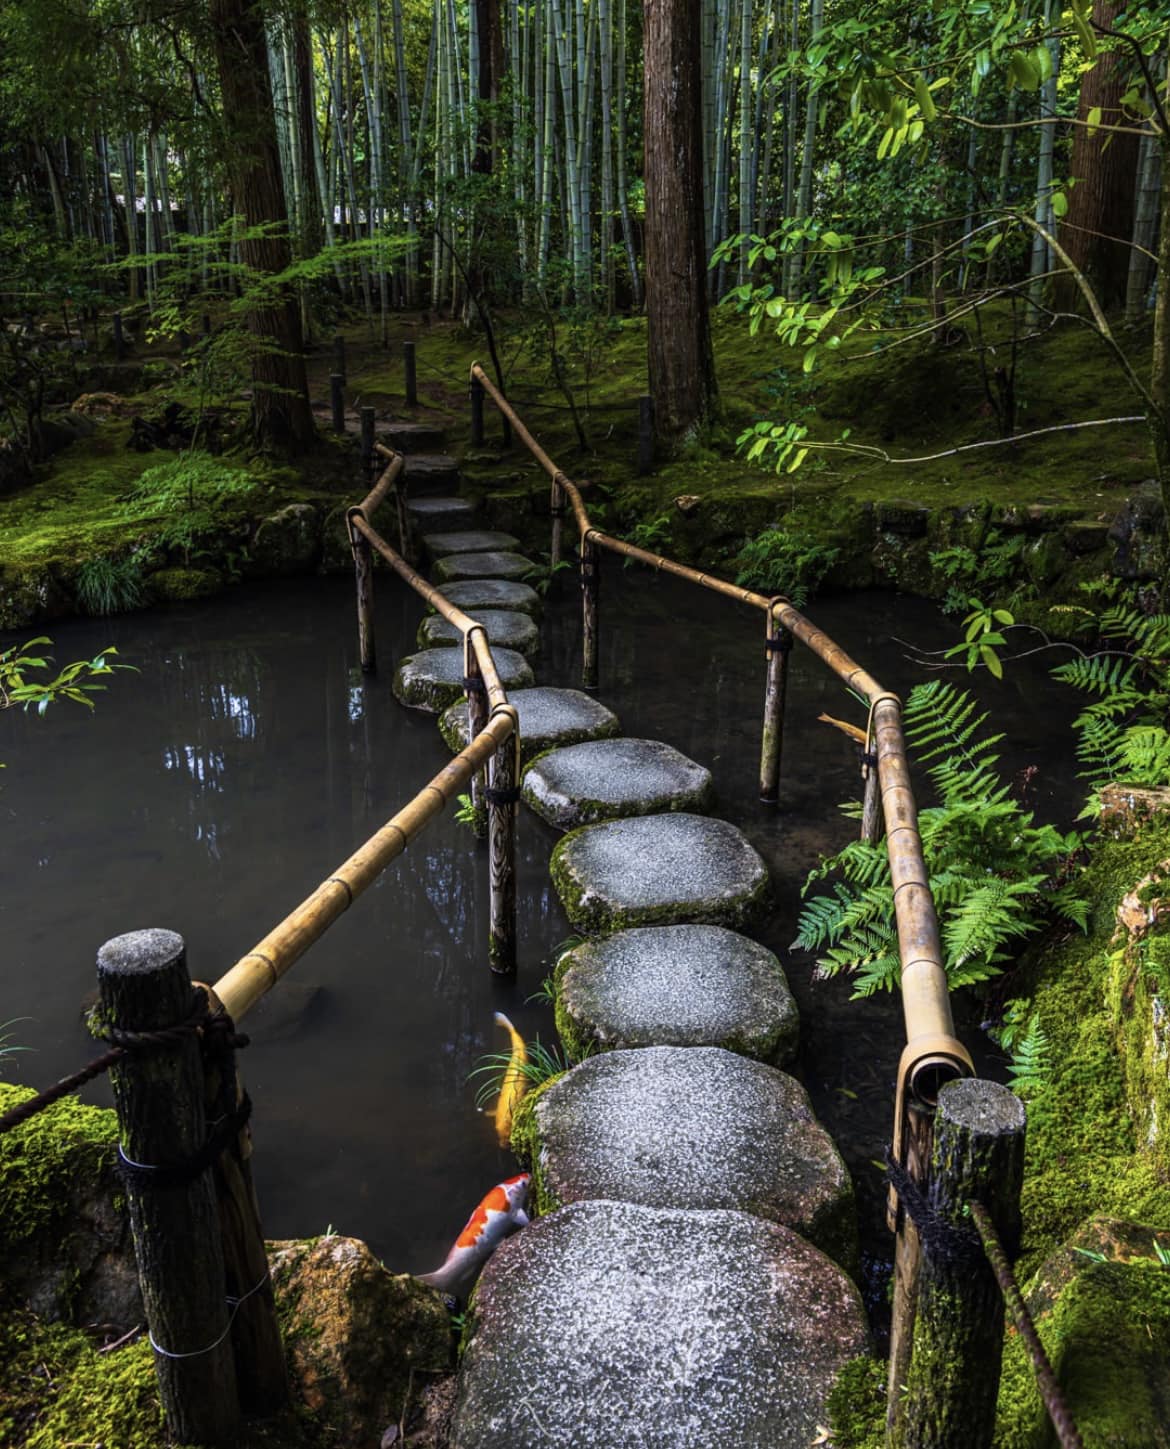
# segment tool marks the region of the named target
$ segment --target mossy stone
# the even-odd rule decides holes
[[[521,612],[504,610],[478,610],[473,617],[486,628],[489,644],[517,651],[530,658],[538,652],[540,643],[539,629],[531,617]],[[437,613],[424,617],[418,631],[417,642],[421,648],[462,647],[464,637],[461,630]]]
[[[246,570],[250,576],[281,576],[308,572],[315,568],[321,556],[320,519],[316,508],[306,502],[288,505],[262,520],[257,528],[250,544]]]
[[[470,580],[495,579],[518,582],[525,578],[535,567],[531,560],[517,553],[505,551],[490,551],[451,555],[438,560],[433,567],[433,579],[440,585]]]
[[[212,596],[223,587],[223,576],[214,569],[176,567],[156,570],[147,576],[146,585],[149,592],[157,603],[183,603]]]
[[[518,709],[520,729],[522,762],[527,762],[553,746],[574,744],[584,740],[615,736],[620,732],[620,722],[614,713],[592,697],[580,691],[542,687],[509,692],[509,701]],[[439,728],[444,740],[452,751],[458,754],[469,742],[466,701],[460,701],[444,711],[439,720]]]
[[[522,612],[538,620],[543,610],[542,601],[536,591],[528,584],[502,579],[478,579],[444,585],[444,598],[464,611],[473,615],[482,610],[506,610]]]
[[[393,675],[392,691],[398,700],[409,707],[438,714],[464,695],[464,663],[461,649],[435,648],[402,658]],[[493,648],[492,655],[504,688],[509,691],[530,686],[535,682],[531,667],[521,654],[509,649]]]
[[[427,533],[423,538],[423,545],[432,559],[436,560],[453,555],[516,551],[520,541],[513,535],[502,531],[484,530],[453,530],[448,532]]]
[[[703,811],[711,804],[712,786],[711,772],[661,741],[618,738],[577,744],[545,753],[523,775],[522,796],[526,803],[547,822],[564,830],[606,819],[671,811]]]

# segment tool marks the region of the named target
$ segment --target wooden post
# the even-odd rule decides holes
[[[871,845],[877,845],[883,836],[884,824],[876,752],[876,746],[872,742],[862,755],[864,788],[860,839]]]
[[[652,469],[654,460],[653,401],[649,395],[642,395],[638,401],[638,459],[637,470],[639,475],[648,474]]]
[[[332,373],[330,379],[332,422],[332,429],[339,434],[345,434],[345,414],[344,379],[340,374]]]
[[[115,354],[116,359],[119,363],[124,360],[126,355],[126,347],[123,326],[123,320],[120,312],[115,312],[112,319]]]
[[[550,541],[550,571],[555,571],[561,557],[561,551],[563,524],[564,493],[555,477],[551,483],[550,494],[551,536]]]
[[[1003,1085],[971,1078],[948,1082],[940,1089],[930,1166],[929,1207],[942,1224],[961,1234],[952,1244],[935,1232],[923,1237],[912,1355],[901,1416],[902,1432],[896,1443],[906,1449],[988,1449],[993,1442],[1004,1324],[1004,1299],[966,1210],[973,1200],[983,1204],[1011,1252],[1019,1242],[1026,1113],[1022,1102]]]
[[[367,477],[372,475],[376,463],[375,448],[375,411],[373,407],[364,406],[360,409],[361,455],[364,470]]]
[[[513,440],[513,434],[510,420],[505,412],[500,411],[499,414],[501,425],[501,439],[503,449],[507,450],[511,448]]]
[[[516,969],[517,928],[516,923],[516,825],[519,776],[519,728],[493,754],[490,766],[490,787],[488,792],[489,820],[490,923],[489,956],[491,969],[494,974],[513,974]]]
[[[765,702],[761,745],[760,796],[762,801],[774,804],[778,802],[780,773],[782,758],[785,704],[787,685],[788,661],[793,642],[791,632],[776,619],[777,604],[773,604],[766,616],[766,644],[767,654]]]
[[[482,447],[484,442],[484,389],[478,378],[473,377],[470,382],[471,436],[472,447]]]
[[[405,383],[405,401],[408,406],[414,407],[418,404],[415,342],[406,340],[403,344],[404,371]]]
[[[252,1146],[250,1130],[246,1124],[215,1162],[214,1177],[228,1294],[238,1302],[230,1331],[241,1405],[247,1415],[264,1418],[277,1412],[288,1402],[289,1388],[262,1230],[250,1165]],[[204,1053],[205,1115],[210,1122],[237,1109],[244,1096],[231,1045],[226,1043],[220,1053]],[[213,1011],[222,1014],[223,1008],[211,987],[205,987]]]
[[[599,677],[598,653],[600,565],[600,552],[587,534],[582,539],[580,549],[580,572],[583,610],[582,614],[583,628],[582,687],[588,690],[597,690]]]
[[[893,1286],[887,1396],[887,1444],[895,1444],[901,1421],[902,1393],[908,1377],[916,1309],[920,1250],[918,1233],[899,1202],[896,1214]],[[903,1131],[903,1165],[915,1182],[925,1184],[932,1143],[933,1118],[929,1111],[908,1103]]]
[[[128,1176],[126,1192],[144,1303],[164,1411],[171,1435],[179,1443],[235,1443],[240,1419],[217,1209],[210,1168],[182,1185],[151,1186],[149,1169],[181,1164],[203,1148],[206,1134],[199,1041],[193,1032],[146,1052],[131,1052],[111,1072],[124,1159],[149,1170]],[[97,954],[102,1021],[116,1031],[142,1033],[173,1027],[190,1019],[199,999],[188,975],[183,938],[173,932],[155,929],[135,931],[106,941]]]
[[[209,338],[212,334],[212,320],[210,314],[202,314],[202,330],[204,338]]]
[[[374,673],[376,668],[376,656],[373,617],[373,578],[372,555],[368,540],[353,526],[352,519],[355,514],[361,516],[360,509],[355,508],[346,517],[354,563],[359,635],[359,650],[362,673]]]
[[[340,376],[344,386],[347,380],[346,340],[342,334],[336,334],[333,340],[334,354],[334,373]]]
[[[468,743],[473,742],[486,726],[489,716],[487,696],[480,672],[478,660],[469,635],[464,638],[464,658],[465,690],[468,712]],[[487,833],[488,823],[484,771],[480,770],[473,775],[470,784],[470,790],[473,806],[473,829],[477,838],[483,838]]]

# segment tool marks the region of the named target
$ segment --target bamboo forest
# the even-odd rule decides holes
[[[587,1449],[1170,1449],[1170,2],[1145,0],[0,0],[0,1443],[13,1449]]]

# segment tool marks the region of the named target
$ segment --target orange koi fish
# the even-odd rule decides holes
[[[530,1222],[525,1210],[530,1174],[522,1173],[495,1186],[487,1193],[471,1215],[440,1268],[429,1274],[419,1275],[421,1281],[464,1301],[487,1259],[503,1239]]]
[[[507,1147],[510,1143],[513,1116],[516,1108],[527,1090],[528,1082],[523,1070],[527,1060],[527,1049],[523,1039],[506,1016],[500,1012],[495,1012],[494,1020],[508,1031],[511,1043],[511,1057],[505,1072],[495,1111],[495,1125],[500,1146]]]

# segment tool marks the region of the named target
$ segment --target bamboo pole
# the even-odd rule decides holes
[[[517,930],[516,851],[516,823],[520,773],[518,716],[514,706],[501,704],[493,712],[492,721],[506,719],[511,723],[509,732],[490,759],[490,787],[487,793],[489,811],[489,840],[490,914],[489,954],[491,970],[496,974],[513,974],[516,969]]]
[[[364,522],[360,509],[354,508],[347,515],[347,524],[354,563],[358,626],[360,663],[362,673],[375,673],[376,661],[373,615],[373,573],[370,543],[358,530],[356,524],[359,519]]]
[[[468,713],[468,740],[473,741],[481,734],[487,723],[489,715],[486,686],[481,673],[474,645],[475,634],[470,632],[464,636],[463,646],[464,654],[465,691]],[[487,831],[487,810],[484,773],[478,770],[470,782],[474,818],[473,827],[477,837],[483,837]]]
[[[600,554],[593,535],[587,532],[582,537],[580,547],[580,577],[582,596],[582,688],[595,691],[598,687],[598,653]]]
[[[785,707],[788,673],[788,662],[793,642],[792,633],[779,622],[776,611],[788,601],[777,599],[766,616],[765,632],[767,665],[764,716],[761,740],[760,797],[765,803],[777,804],[779,796],[779,780],[782,761]]]
[[[564,502],[563,492],[558,481],[554,478],[550,485],[550,509],[551,525],[550,548],[550,571],[554,571],[561,560]]]

